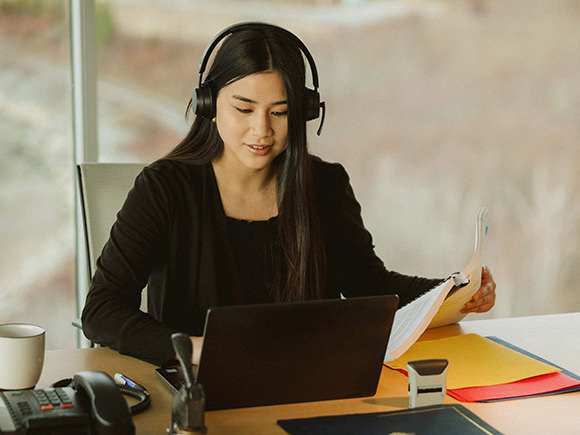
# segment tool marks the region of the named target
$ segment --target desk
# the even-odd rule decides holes
[[[407,379],[404,375],[384,367],[376,395],[372,397],[206,412],[206,423],[210,434],[266,434],[285,433],[275,424],[278,419],[298,418],[353,413],[367,413],[397,410],[408,406]],[[420,340],[446,337],[469,333],[476,333],[483,336],[494,335],[536,354],[575,373],[580,375],[580,313],[472,321],[426,331]],[[122,372],[148,388],[152,397],[152,405],[147,411],[134,417],[138,434],[163,434],[170,421],[172,394],[155,375],[153,365],[117,353],[107,348],[90,349],[52,350],[46,353],[45,365],[38,387],[46,387],[56,380],[68,377],[81,370],[102,370],[112,375],[117,372]],[[577,413],[580,408],[580,392],[569,394],[493,403],[464,403],[464,405],[504,434],[552,433],[565,434],[578,433],[580,424]],[[458,403],[453,398],[446,396],[445,403]]]

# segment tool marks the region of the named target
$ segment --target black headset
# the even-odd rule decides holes
[[[203,83],[203,75],[212,52],[222,39],[233,33],[245,30],[255,30],[274,29],[285,34],[293,40],[307,59],[312,75],[313,89],[305,87],[304,93],[305,107],[305,114],[307,121],[315,119],[320,116],[320,109],[322,109],[322,118],[318,129],[317,134],[320,135],[325,115],[325,103],[320,101],[318,75],[314,60],[304,43],[295,35],[287,30],[277,26],[269,24],[257,22],[246,22],[233,25],[226,28],[219,33],[214,38],[206,48],[202,57],[199,67],[199,72],[198,87],[193,91],[192,100],[192,106],[196,115],[206,118],[212,119],[216,113],[216,96],[211,86],[207,83]]]

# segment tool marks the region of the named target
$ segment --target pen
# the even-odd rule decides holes
[[[122,374],[118,373],[117,372],[114,376],[115,383],[116,382],[121,385],[125,385],[132,388],[145,392],[147,392],[147,391],[144,387]]]

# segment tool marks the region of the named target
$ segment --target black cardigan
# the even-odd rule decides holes
[[[111,230],[110,236],[97,263],[97,267],[82,315],[83,330],[87,338],[123,353],[161,365],[170,362],[174,355],[170,337],[173,332],[180,331],[192,335],[202,335],[206,310],[211,307],[241,303],[240,284],[228,235],[227,224],[212,166],[186,160],[161,160],[145,168],[138,176]],[[370,233],[364,228],[359,204],[356,200],[346,172],[341,165],[327,163],[313,157],[314,176],[321,223],[321,229],[327,255],[327,279],[324,298],[352,297],[390,293],[399,295],[401,307],[440,281],[407,276],[386,270],[382,261],[375,255]],[[141,290],[148,285],[148,314],[139,310]]]

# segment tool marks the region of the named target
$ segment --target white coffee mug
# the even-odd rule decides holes
[[[45,345],[45,330],[36,325],[21,323],[8,323],[6,324],[0,324],[0,389],[5,390],[17,390],[33,388],[39,380],[42,370],[44,361]]]

